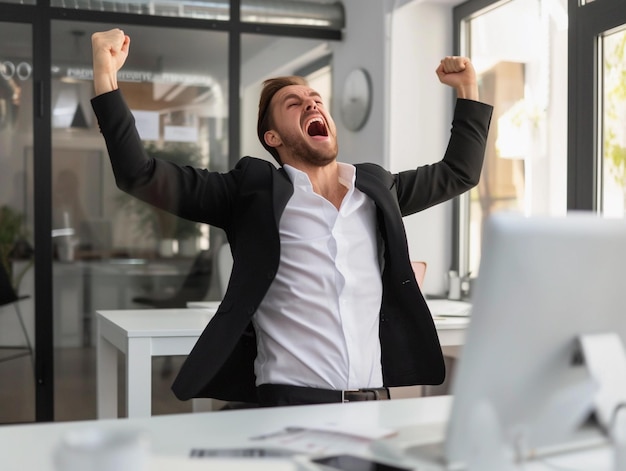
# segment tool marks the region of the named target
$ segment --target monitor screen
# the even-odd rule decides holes
[[[565,217],[527,217],[498,213],[486,222],[479,276],[473,296],[471,320],[452,385],[454,399],[446,434],[445,453],[447,462],[464,462],[485,431],[484,422],[498,434],[503,443],[520,453],[532,455],[575,439],[580,426],[594,409],[599,385],[593,379],[581,353],[580,335],[616,334],[626,346],[626,220],[605,219],[591,213],[573,213]]]

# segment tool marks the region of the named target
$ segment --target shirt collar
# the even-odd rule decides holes
[[[306,173],[292,166],[286,164],[283,166],[294,186],[305,189],[310,189],[312,192],[312,185],[308,176]],[[338,162],[339,178],[339,182],[351,191],[354,189],[354,185],[356,173],[356,168],[350,164]]]

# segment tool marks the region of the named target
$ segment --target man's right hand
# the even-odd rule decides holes
[[[114,29],[104,32],[97,32],[92,35],[93,71],[94,86],[95,94],[99,95],[117,89],[117,73],[121,68],[125,62],[129,52],[130,38],[120,29]]]

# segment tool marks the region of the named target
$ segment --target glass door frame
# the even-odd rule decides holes
[[[51,215],[49,204],[51,193],[50,168],[51,162],[50,129],[51,118],[50,109],[50,64],[49,33],[50,23],[45,14],[45,8],[29,5],[0,4],[0,14],[4,22],[27,24],[32,28],[31,32],[33,87],[33,159],[32,166],[33,170],[34,236],[35,332],[35,359],[35,421],[53,421],[54,377],[52,322],[52,272]]]
[[[600,74],[601,60],[598,56],[600,37],[603,33],[626,24],[626,11],[622,0],[597,0],[580,6],[580,0],[568,0],[569,29],[568,46],[568,55],[569,59],[568,70],[569,81],[568,98],[569,121],[568,126],[568,210],[587,210],[600,211],[600,206],[598,186],[600,182],[599,163],[601,156],[601,133],[599,92],[601,86],[599,82]]]
[[[34,81],[33,118],[33,172],[35,272],[34,278],[35,286],[35,380],[36,393],[35,416],[37,422],[54,420],[54,360],[53,337],[53,289],[52,270],[53,250],[51,233],[52,229],[52,219],[50,203],[52,194],[51,167],[52,162],[51,137],[51,50],[49,46],[50,30],[50,23],[43,14],[45,10],[40,9],[36,13],[33,34]]]

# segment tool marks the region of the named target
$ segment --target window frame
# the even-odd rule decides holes
[[[600,206],[598,186],[600,183],[599,166],[601,138],[599,116],[600,67],[598,53],[600,34],[626,24],[626,11],[622,0],[598,0],[583,5],[579,5],[579,0],[568,0],[569,29],[568,36],[568,113],[569,117],[568,128],[568,210],[585,210],[600,211]]]

